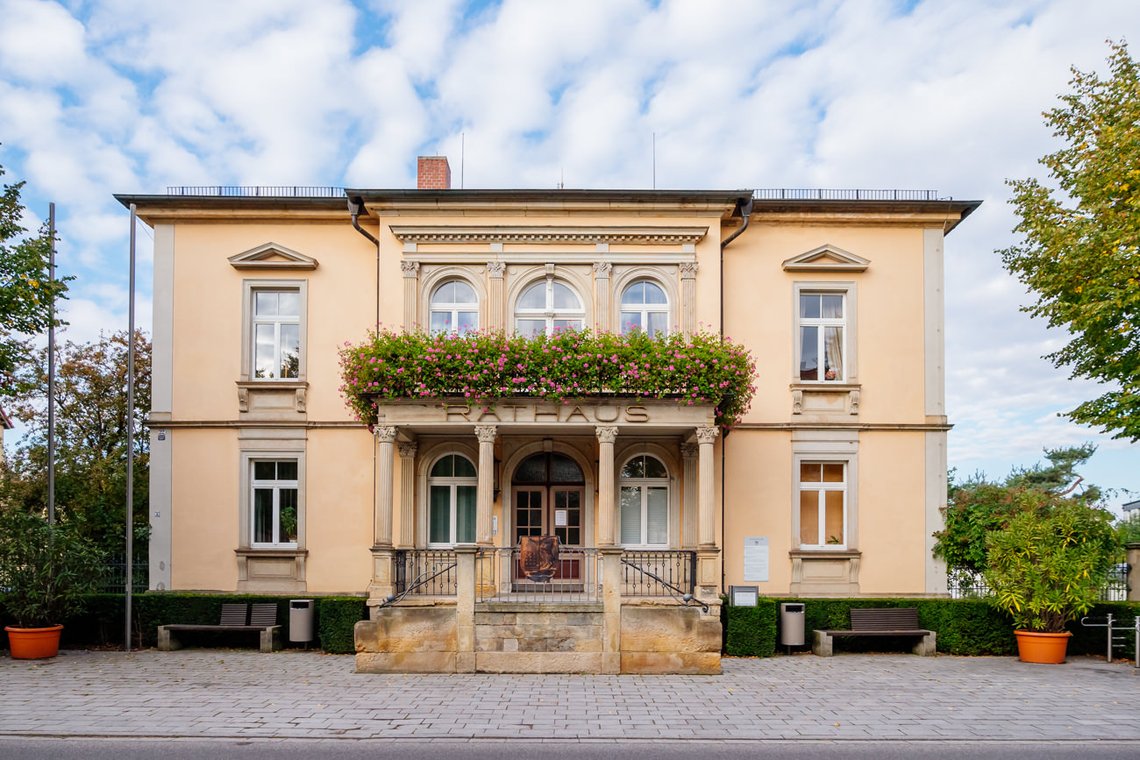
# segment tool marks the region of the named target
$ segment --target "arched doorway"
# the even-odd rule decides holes
[[[556,535],[561,546],[578,547],[582,545],[585,492],[585,477],[579,465],[569,456],[556,452],[539,452],[523,460],[516,468],[512,477],[513,509],[513,544],[517,545],[522,536]]]

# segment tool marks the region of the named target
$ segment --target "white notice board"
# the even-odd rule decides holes
[[[767,537],[746,537],[744,541],[744,581],[765,582],[769,580],[769,541]]]

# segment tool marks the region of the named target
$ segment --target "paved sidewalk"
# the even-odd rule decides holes
[[[455,739],[742,739],[1127,740],[1140,742],[1140,677],[1130,665],[1078,657],[1065,666],[1025,665],[1011,658],[916,657],[912,655],[841,655],[826,659],[807,655],[756,660],[726,658],[723,676],[620,676],[361,675],[353,672],[353,657],[294,652],[268,654],[228,650],[184,650],[175,652],[66,652],[52,661],[24,662],[0,658],[0,735],[50,736],[257,737]]]

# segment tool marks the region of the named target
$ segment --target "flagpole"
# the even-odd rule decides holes
[[[49,296],[48,355],[47,428],[47,504],[49,524],[54,524],[55,520],[55,320],[55,297],[54,293],[55,277],[55,205],[53,201],[49,205],[48,227],[50,244],[49,251]]]
[[[126,420],[127,432],[126,489],[125,501],[126,511],[126,539],[125,624],[124,647],[126,652],[131,652],[131,632],[133,589],[133,541],[134,437],[135,339],[135,281],[136,259],[136,206],[132,203],[130,207],[128,331],[127,390]]]

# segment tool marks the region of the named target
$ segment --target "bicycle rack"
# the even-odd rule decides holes
[[[1113,659],[1113,653],[1114,647],[1122,647],[1127,640],[1126,631],[1133,630],[1135,635],[1134,648],[1135,657],[1134,668],[1140,668],[1140,615],[1136,615],[1131,626],[1113,626],[1113,616],[1110,612],[1106,617],[1106,623],[1088,623],[1089,617],[1081,618],[1081,625],[1085,627],[1105,627],[1107,631],[1107,661],[1111,663]]]

